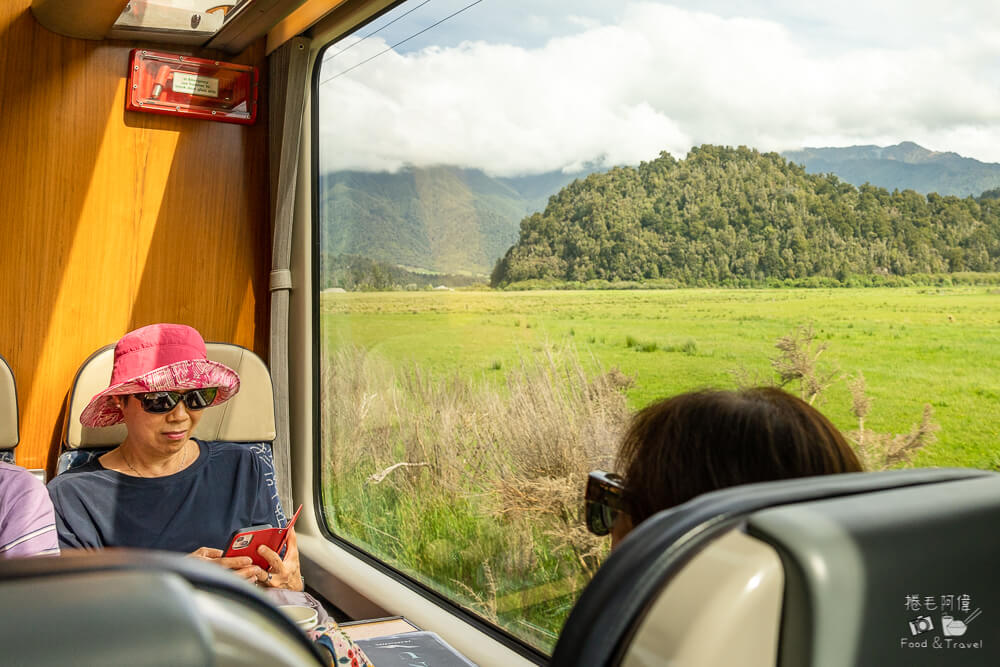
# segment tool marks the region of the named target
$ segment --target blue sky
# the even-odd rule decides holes
[[[454,164],[506,175],[578,168],[585,164],[634,164],[665,150],[681,158],[694,144],[717,143],[780,151],[804,146],[887,145],[910,139],[933,150],[956,152],[985,161],[1000,162],[1000,2],[975,0],[947,4],[922,0],[844,0],[837,2],[682,0],[671,2],[624,0],[486,0],[382,56],[381,51],[469,4],[470,0],[411,0],[329,49],[321,74],[321,134],[330,168],[396,169],[404,165]]]

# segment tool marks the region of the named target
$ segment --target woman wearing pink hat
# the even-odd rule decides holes
[[[92,399],[79,418],[83,426],[102,427],[124,422],[128,433],[121,445],[87,464],[56,477],[47,485],[55,508],[60,545],[64,548],[132,547],[178,551],[217,563],[262,586],[303,590],[294,528],[290,533],[284,558],[262,545],[262,554],[270,564],[267,571],[251,563],[250,557],[222,558],[227,539],[239,528],[264,524],[279,525],[276,507],[266,483],[261,462],[244,444],[202,441],[191,437],[204,409],[224,403],[239,391],[239,376],[227,366],[207,359],[205,343],[197,330],[184,325],[156,324],[128,333],[116,344],[110,386]]]

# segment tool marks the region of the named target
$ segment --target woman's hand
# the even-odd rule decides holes
[[[293,528],[289,529],[284,559],[280,557],[274,551],[265,545],[258,546],[258,553],[268,561],[270,567],[263,580],[257,579],[261,585],[277,588],[281,588],[296,591],[304,591],[304,583],[300,572],[299,553],[297,547],[297,539]]]
[[[193,558],[215,563],[233,571],[237,575],[251,582],[260,582],[267,578],[267,573],[259,567],[254,565],[250,557],[244,556],[223,558],[223,551],[215,548],[201,547],[187,555]],[[296,564],[297,562],[297,549],[296,551]]]

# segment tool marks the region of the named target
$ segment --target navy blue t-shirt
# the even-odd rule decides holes
[[[207,442],[195,440],[199,447],[199,456],[191,465],[176,474],[154,478],[134,477],[104,468],[97,459],[54,478],[48,485],[55,511],[60,547],[67,548],[137,547],[189,553],[202,546],[225,549],[229,538],[237,529],[261,524],[280,525],[260,460],[246,445],[227,442]]]

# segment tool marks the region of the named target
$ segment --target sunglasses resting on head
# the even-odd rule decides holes
[[[139,402],[144,411],[155,414],[162,414],[171,412],[179,402],[183,401],[187,409],[197,411],[202,410],[210,406],[216,397],[219,388],[213,387],[190,390],[186,392],[172,391],[160,391],[132,394]]]
[[[585,496],[585,512],[587,527],[594,534],[600,536],[606,535],[610,532],[619,512],[623,511],[622,493],[624,489],[623,478],[619,475],[599,470],[589,472]]]

